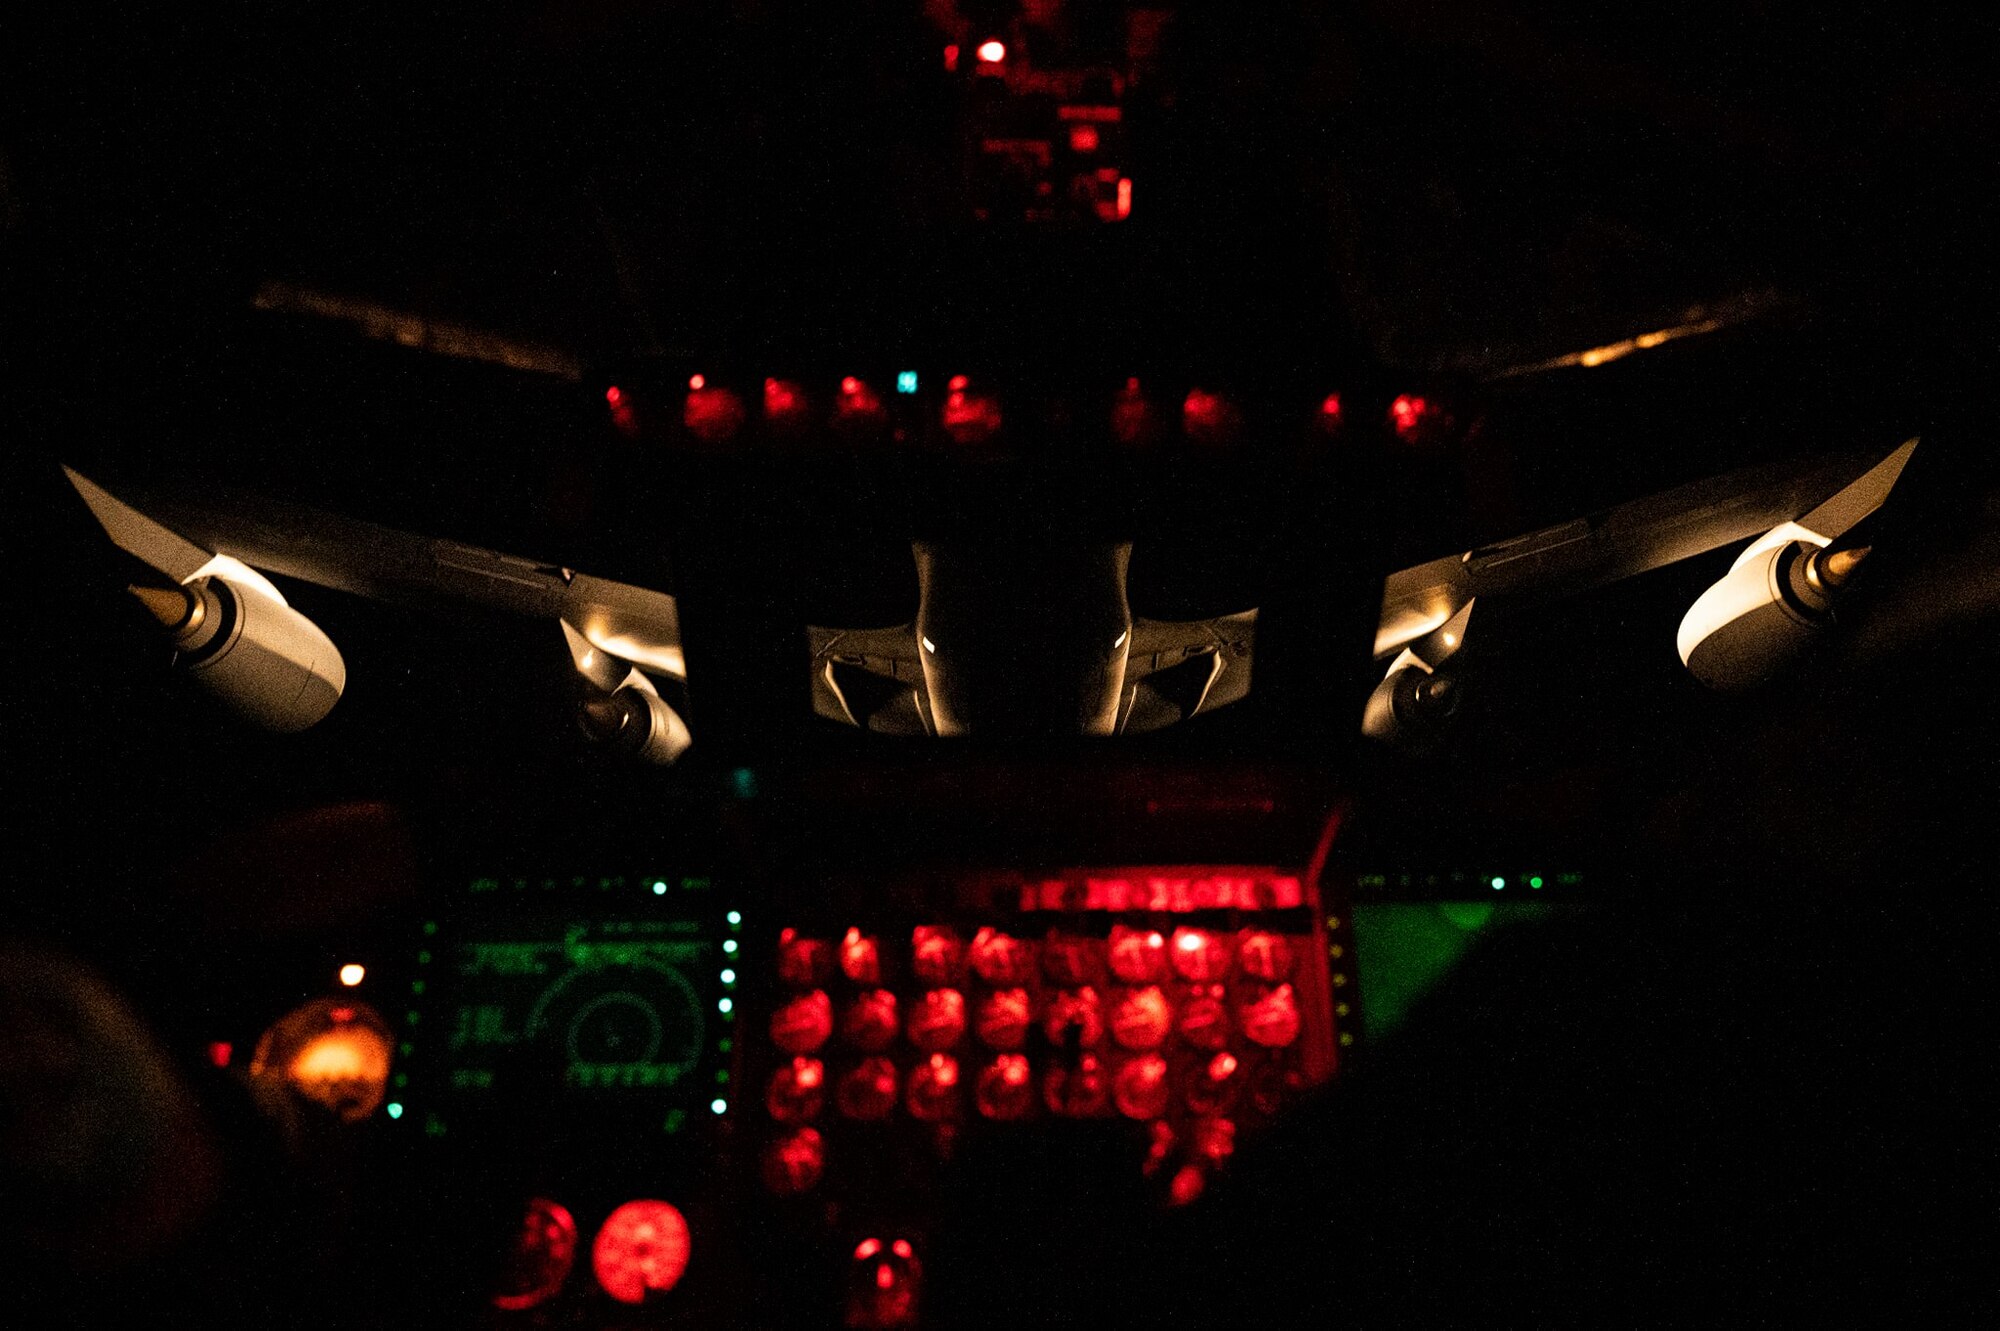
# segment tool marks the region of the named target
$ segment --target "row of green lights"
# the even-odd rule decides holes
[[[1507,885],[1507,878],[1495,875],[1489,881],[1493,890],[1503,890]],[[1544,879],[1539,876],[1531,876],[1526,880],[1528,886],[1532,889],[1541,889],[1544,884]]]

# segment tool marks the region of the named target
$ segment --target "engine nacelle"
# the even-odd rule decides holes
[[[173,635],[177,666],[229,708],[263,728],[282,733],[302,731],[322,720],[343,694],[346,676],[344,662],[337,648],[315,624],[266,589],[213,574],[172,589],[133,587],[133,592]]]
[[[1813,639],[1832,623],[1832,594],[1866,551],[1827,552],[1824,540],[1789,523],[1747,548],[1725,576],[1700,595],[1681,623],[1676,641],[1682,662],[1703,684],[1722,692],[1739,692],[1766,682],[1799,656]]]
[[[1371,693],[1365,705],[1362,730],[1369,738],[1411,749],[1423,749],[1440,740],[1459,705],[1463,693],[1454,678],[1413,663],[1392,670]]]
[[[629,684],[608,695],[588,697],[580,706],[579,721],[586,733],[594,739],[640,760],[665,766],[674,762],[691,746],[691,732],[676,710],[655,692]]]

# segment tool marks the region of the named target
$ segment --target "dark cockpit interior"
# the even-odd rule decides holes
[[[167,8],[88,0],[0,16],[0,433],[18,672],[4,731],[9,868],[0,919],[0,1313],[6,1325],[953,1328],[1990,1321],[1994,1308],[1990,855],[2000,654],[2000,470],[1992,440],[2000,141],[1991,18],[1791,5],[1224,4],[1083,0],[568,0]]]

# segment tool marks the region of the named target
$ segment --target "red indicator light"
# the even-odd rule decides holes
[[[1341,396],[1337,393],[1330,393],[1323,399],[1319,409],[1319,415],[1322,425],[1329,428],[1340,424],[1343,410]]]
[[[945,988],[925,991],[918,999],[908,1021],[908,1032],[911,1043],[921,1050],[936,1051],[951,1048],[963,1038],[966,1027],[966,1014],[964,997],[958,989]]]
[[[1293,951],[1290,943],[1284,936],[1266,931],[1253,931],[1244,936],[1239,947],[1239,963],[1244,973],[1254,978],[1268,982],[1277,982],[1287,979],[1293,966]]]
[[[1113,400],[1111,416],[1111,433],[1119,443],[1129,445],[1139,443],[1152,437],[1156,432],[1156,421],[1150,405],[1142,394],[1139,379],[1132,376]]]
[[[1176,1172],[1170,1184],[1169,1204],[1176,1207],[1185,1206],[1198,1199],[1205,1187],[1205,1178],[1200,1167],[1189,1163]]]
[[[1300,1030],[1300,1016],[1291,985],[1282,983],[1244,1008],[1241,1018],[1246,1035],[1257,1044],[1273,1048],[1288,1046],[1296,1040]]]
[[[1121,1047],[1137,1051],[1157,1048],[1167,1036],[1172,1013],[1168,1001],[1158,986],[1148,986],[1127,992],[1115,1005],[1111,1020],[1112,1036]]]
[[[1114,1088],[1114,1099],[1120,1112],[1127,1117],[1142,1120],[1160,1118],[1167,1110],[1170,1088],[1166,1061],[1157,1055],[1149,1054],[1131,1061],[1118,1074]]]
[[[1020,987],[989,992],[979,1003],[975,1017],[975,1029],[981,1041],[991,1048],[1011,1050],[1020,1048],[1024,1045],[1030,1020],[1030,1001],[1027,991]]]
[[[943,50],[944,66],[948,72],[955,72],[958,66],[960,55],[960,47],[955,43],[946,45]]]
[[[894,1272],[890,1266],[886,1263],[877,1266],[875,1273],[875,1283],[878,1289],[887,1291],[894,1286],[895,1280]]]
[[[1071,151],[1080,154],[1094,153],[1099,147],[1099,132],[1095,124],[1075,124],[1069,130],[1069,142]]]
[[[840,386],[842,394],[848,396],[855,396],[861,393],[863,387],[860,380],[852,376],[842,378]]]
[[[812,987],[824,982],[831,969],[831,949],[824,940],[798,938],[794,930],[786,929],[780,938],[777,960],[779,978],[787,985],[801,988]]]
[[[988,926],[980,929],[973,939],[970,950],[971,963],[977,976],[990,985],[1017,985],[1027,983],[1032,976],[1033,963],[1031,949],[1024,941]]]
[[[624,395],[620,387],[613,385],[605,389],[605,399],[610,406],[617,407],[623,403]]]
[[[1120,178],[1118,181],[1115,207],[1117,219],[1121,220],[1129,218],[1132,208],[1132,181],[1128,178]]]
[[[1172,952],[1173,965],[1176,972],[1188,981],[1205,982],[1223,979],[1228,974],[1231,963],[1230,951],[1212,932],[1196,929],[1176,930]]]
[[[1073,1067],[1056,1066],[1049,1069],[1044,1078],[1044,1100],[1051,1113],[1070,1118],[1087,1118],[1101,1115],[1107,1109],[1109,1087],[1100,1060],[1093,1055],[1085,1054],[1078,1058]]]
[[[1229,1024],[1227,1011],[1221,998],[1210,992],[1191,996],[1182,1007],[1178,1027],[1182,1039],[1192,1046],[1202,1049],[1219,1049],[1228,1042]]]
[[[976,1089],[975,1097],[980,1114],[989,1119],[1011,1120],[1025,1116],[1031,1106],[1028,1060],[1020,1054],[1001,1054],[994,1063],[981,1070]]]
[[[882,1245],[879,1239],[870,1237],[858,1244],[854,1252],[855,1261],[867,1261],[876,1256],[882,1249]]]
[[[801,1127],[784,1137],[774,1140],[765,1150],[762,1163],[764,1181],[772,1192],[782,1195],[795,1195],[809,1190],[817,1184],[823,1172],[824,1160],[824,1143],[820,1133],[811,1127]]]
[[[934,926],[916,926],[912,936],[912,971],[920,983],[936,986],[955,983],[963,957],[963,946],[957,934],[950,929]]]
[[[958,1080],[958,1066],[955,1060],[946,1055],[940,1053],[931,1055],[927,1065],[930,1075],[937,1085],[944,1087],[955,1086]]]
[[[997,40],[988,40],[980,45],[976,52],[978,59],[982,62],[990,64],[997,64],[1004,61],[1007,53],[1005,45]]]
[[[1224,443],[1233,441],[1240,426],[1240,414],[1231,402],[1219,394],[1198,388],[1190,391],[1183,402],[1183,427],[1189,438],[1204,443]]]
[[[1392,400],[1389,410],[1390,422],[1396,434],[1407,443],[1424,443],[1432,441],[1450,426],[1449,416],[1437,402],[1419,395],[1403,394]]]
[[[952,392],[963,392],[968,386],[968,377],[962,374],[950,376],[948,383],[948,390]]]
[[[772,1042],[787,1053],[804,1054],[820,1048],[832,1034],[833,1017],[830,997],[822,989],[798,996],[773,1011],[769,1029]]]
[[[1215,1117],[1200,1120],[1195,1123],[1192,1134],[1192,1142],[1195,1152],[1218,1165],[1233,1154],[1236,1126],[1230,1119]]]
[[[1077,1049],[1093,1047],[1101,1041],[1103,1029],[1100,999],[1093,988],[1086,986],[1076,990],[1059,992],[1049,1000],[1044,1013],[1043,1030],[1050,1044],[1059,1049]]]
[[[635,1305],[642,1303],[648,1293],[670,1291],[685,1274],[690,1252],[690,1233],[685,1219],[675,1207],[658,1200],[637,1200],[618,1207],[605,1221],[593,1243],[593,1268],[604,1291],[619,1302]]]
[[[1239,1060],[1231,1053],[1225,1051],[1216,1055],[1211,1061],[1208,1068],[1208,1076],[1212,1081],[1221,1082],[1231,1076],[1239,1066]]]
[[[719,443],[733,437],[741,427],[746,417],[745,407],[739,395],[728,388],[707,388],[702,376],[696,375],[690,381],[690,390],[684,402],[683,422],[690,433],[707,443]]]
[[[766,1095],[767,1110],[773,1119],[780,1122],[801,1122],[818,1116],[823,1104],[824,1067],[820,1061],[800,1056],[774,1070]]]
[[[840,392],[835,404],[834,425],[850,432],[864,431],[880,427],[886,422],[886,413],[879,396],[867,383],[853,376],[841,379]]]
[[[836,1095],[837,1103],[841,1113],[848,1118],[860,1120],[877,1120],[885,1118],[893,1111],[897,1096],[897,1078],[895,1066],[886,1057],[872,1057],[864,1060],[842,1077]]]
[[[208,1058],[212,1065],[218,1068],[224,1068],[228,1066],[233,1054],[233,1046],[230,1042],[222,1041],[209,1043],[207,1050]]]
[[[912,1116],[922,1121],[939,1121],[957,1116],[959,1065],[955,1059],[946,1054],[933,1053],[928,1060],[913,1069],[906,1090],[906,1104]]]
[[[492,1306],[509,1312],[539,1306],[559,1293],[573,1266],[579,1235],[571,1213],[559,1204],[544,1198],[534,1198],[528,1203],[512,1249],[503,1268],[498,1290],[491,1298]]]
[[[1139,930],[1118,924],[1112,928],[1109,949],[1110,968],[1117,978],[1128,983],[1143,984],[1163,978],[1165,973],[1165,938],[1157,930]]]
[[[702,390],[706,387],[705,375],[696,374],[691,376],[688,382],[689,390],[698,392]]]
[[[982,443],[993,437],[1002,427],[1002,415],[998,401],[989,395],[955,388],[948,393],[942,408],[942,423],[947,434],[957,443],[962,445]],[[964,376],[958,376],[953,382],[961,381]]]
[[[823,1078],[823,1065],[816,1060],[796,1059],[795,1064],[795,1082],[801,1089],[812,1089],[821,1085]]]
[[[794,382],[767,377],[763,384],[763,413],[767,421],[775,425],[794,427],[804,424],[808,410],[806,396],[802,387]]]
[[[894,1255],[906,1261],[912,1259],[913,1251],[909,1241],[902,1239],[897,1239],[892,1246],[892,1251]]]
[[[864,936],[858,928],[849,928],[840,945],[840,964],[843,974],[850,980],[859,984],[880,984],[881,974],[879,947],[875,938]]]
[[[880,1052],[894,1040],[898,1030],[897,1000],[893,993],[884,989],[876,989],[857,996],[843,1016],[841,1031],[846,1042],[867,1052]]]

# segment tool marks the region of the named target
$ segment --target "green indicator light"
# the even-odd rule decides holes
[[[413,1043],[405,1041],[399,1045],[399,1051],[402,1056],[410,1056],[414,1051],[414,1047]]]
[[[657,880],[652,883],[651,888],[653,894],[657,896],[666,894],[667,888],[667,884],[662,880]]]
[[[727,914],[726,918],[729,925],[733,927],[740,927],[742,919],[740,911],[731,910]]]
[[[411,992],[417,995],[421,995],[425,992],[426,984],[424,980],[416,980],[411,982]]]
[[[715,1078],[716,1084],[727,1084],[730,1079],[730,1075],[727,1069],[720,1069],[716,1073]]]
[[[720,977],[723,983],[727,985],[733,985],[736,981],[736,973],[730,969],[725,969],[720,973]]]
[[[738,949],[738,943],[735,939],[724,940],[723,947],[723,951],[727,954],[734,954]]]
[[[426,950],[421,950],[418,954],[417,959],[419,964],[429,964],[432,960],[432,955],[430,951]]]
[[[406,1012],[405,1020],[407,1024],[412,1025],[418,1024],[420,1020],[420,1013],[413,1009]]]
[[[718,1004],[718,1010],[724,1014],[730,1014],[733,1010],[733,1000],[728,997],[723,997]]]
[[[914,371],[900,371],[897,376],[896,384],[897,392],[901,394],[915,394],[918,390],[918,374]]]
[[[726,1054],[732,1052],[733,1046],[733,1041],[726,1037],[718,1041],[718,1052]]]
[[[1544,881],[1540,876],[1533,876],[1528,881],[1531,889],[1539,889],[1543,887]]]
[[[1505,878],[1497,876],[1490,879],[1490,886],[1495,890],[1500,890],[1504,889],[1506,882]]]
[[[732,784],[734,793],[737,798],[747,800],[755,797],[757,793],[757,780],[753,770],[747,767],[735,769],[732,774]]]
[[[713,1113],[717,1115],[721,1115],[725,1113],[728,1107],[726,1099],[716,1098],[711,1103],[710,1107]]]
[[[393,1077],[393,1085],[398,1088],[402,1088],[408,1086],[408,1074],[399,1072]]]
[[[385,1111],[391,1119],[400,1119],[404,1111],[403,1105],[399,1102],[390,1102],[385,1105]]]
[[[425,935],[435,935],[438,927],[436,921],[426,921],[423,926],[423,931]]]

